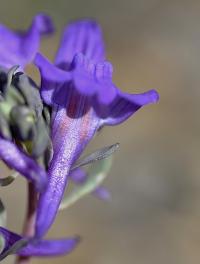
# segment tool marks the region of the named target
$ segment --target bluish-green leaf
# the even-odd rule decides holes
[[[15,254],[21,249],[27,245],[29,241],[29,239],[21,239],[19,240],[15,243],[7,250],[2,254],[1,253],[0,260],[1,261],[9,255]]]
[[[6,210],[2,201],[1,200],[0,198],[0,226],[5,227],[6,225],[6,221],[7,217]]]
[[[101,185],[104,179],[105,179],[109,172],[112,164],[112,159],[113,158],[109,157],[108,158],[101,160],[93,165],[89,171],[88,173],[88,177],[84,184],[79,186],[75,187],[73,191],[64,198],[59,208],[60,210],[65,209],[72,205],[79,200],[88,194],[94,191],[97,187]]]
[[[12,172],[14,173],[10,173],[12,174],[4,178],[0,178],[0,186],[4,187],[10,185],[16,178],[19,174],[18,172]]]
[[[79,167],[91,164],[95,162],[106,158],[114,153],[119,147],[119,143],[115,143],[115,144],[108,146],[105,147],[97,150],[91,154],[85,157],[84,157],[74,165],[72,169],[75,169]]]
[[[2,201],[1,200],[0,198],[0,226],[5,227],[6,223],[6,217],[7,219],[6,215],[6,211]],[[0,253],[2,252],[5,246],[5,241],[4,237],[0,235]]]

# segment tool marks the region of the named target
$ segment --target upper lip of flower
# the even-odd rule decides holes
[[[101,108],[108,106],[117,98],[115,97],[121,97],[130,102],[134,102],[139,108],[145,104],[158,102],[159,97],[158,93],[154,90],[149,90],[148,95],[144,93],[142,97],[141,94],[135,95],[129,94],[122,92],[113,84],[112,79],[112,73],[113,71],[112,64],[106,61],[97,63],[95,63],[90,59],[83,54],[79,53],[75,54],[74,58],[72,62],[70,70],[63,70],[51,64],[48,60],[38,53],[35,58],[34,62],[36,66],[40,69],[42,80],[47,81],[52,83],[47,87],[48,91],[49,91],[48,98],[44,96],[45,90],[45,85],[42,86],[41,90],[41,94],[44,100],[49,104],[56,104],[60,105],[59,98],[55,95],[58,93],[59,95],[60,88],[64,93],[64,89],[68,89],[66,84],[64,88],[62,85],[57,86],[52,84],[55,83],[59,83],[63,84],[68,82],[72,82],[74,87],[80,94],[85,95],[90,97],[95,95],[95,98],[93,98],[97,104],[101,105]]]

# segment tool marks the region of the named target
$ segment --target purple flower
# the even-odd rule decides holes
[[[29,238],[25,238],[2,227],[0,227],[0,233],[2,236],[5,242],[3,250],[0,255],[0,261],[4,258],[9,254],[16,254],[22,256],[46,257],[52,256],[63,255],[70,253],[77,245],[79,241],[79,237],[71,237],[66,239],[48,240],[32,240]],[[18,243],[23,239],[27,239],[27,243],[24,247],[18,246],[16,246],[17,241]]]
[[[47,16],[43,14],[39,14],[34,18],[30,27],[26,32],[14,32],[7,28],[3,25],[0,25],[0,66],[7,68],[10,68],[15,65],[19,65],[22,69],[29,63],[34,60],[35,55],[39,49],[40,41],[40,37],[53,32],[53,25],[51,19]]]
[[[41,90],[41,94],[44,101],[52,107],[51,132],[54,153],[48,171],[49,182],[46,191],[40,195],[37,213],[36,226],[36,236],[41,237],[47,232],[54,220],[66,186],[69,173],[72,165],[77,159],[98,130],[105,125],[115,125],[120,124],[142,107],[150,103],[154,103],[158,101],[158,96],[157,92],[153,90],[140,94],[132,94],[124,93],[115,86],[112,81],[112,66],[109,62],[103,61],[105,57],[101,31],[98,25],[94,21],[86,20],[71,23],[64,33],[55,61],[56,66],[52,64],[40,54],[36,55],[35,63],[40,70],[42,79]]]
[[[28,63],[32,62],[35,56],[39,49],[41,36],[43,36],[54,32],[52,20],[47,16],[43,14],[39,14],[35,16],[30,27],[27,31],[23,32],[14,32],[7,28],[3,25],[0,25],[0,67],[6,68],[8,69],[18,64],[22,70]],[[42,191],[46,185],[47,179],[45,170],[40,167],[36,162],[36,161],[22,151],[17,145],[0,135],[0,158],[10,167],[16,170],[21,174],[34,183],[38,191]]]

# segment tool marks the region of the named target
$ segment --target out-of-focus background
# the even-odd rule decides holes
[[[106,204],[90,196],[84,199],[69,209],[60,213],[49,235],[55,237],[77,234],[81,235],[83,239],[77,250],[68,256],[54,259],[34,259],[31,263],[110,264],[161,264],[181,264],[200,263],[200,114],[200,1],[196,0],[120,0],[50,0],[41,1],[23,0],[1,0],[0,11],[0,21],[12,28],[27,28],[33,16],[38,12],[43,11],[52,16],[58,31],[54,37],[43,42],[42,51],[51,58],[56,51],[62,28],[72,19],[87,17],[93,17],[102,25],[105,37],[108,59],[114,64],[114,79],[118,87],[128,92],[141,92],[155,87],[160,92],[160,102],[156,105],[151,105],[144,108],[128,121],[120,126],[105,128],[101,133],[90,145],[89,150],[117,142],[121,143],[120,151],[115,155],[115,162],[111,172],[105,183],[112,192],[112,200]],[[3,199],[8,209],[8,228],[20,232],[25,210],[25,180],[17,179],[14,184],[0,190]],[[3,263],[12,263],[14,257],[8,257]],[[0,172],[1,176],[5,176],[5,167]]]

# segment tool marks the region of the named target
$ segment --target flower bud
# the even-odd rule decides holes
[[[24,106],[16,106],[12,108],[10,115],[10,123],[12,131],[14,135],[18,140],[25,141],[33,139],[34,135],[34,127],[35,119],[33,111],[31,111],[28,107]]]

